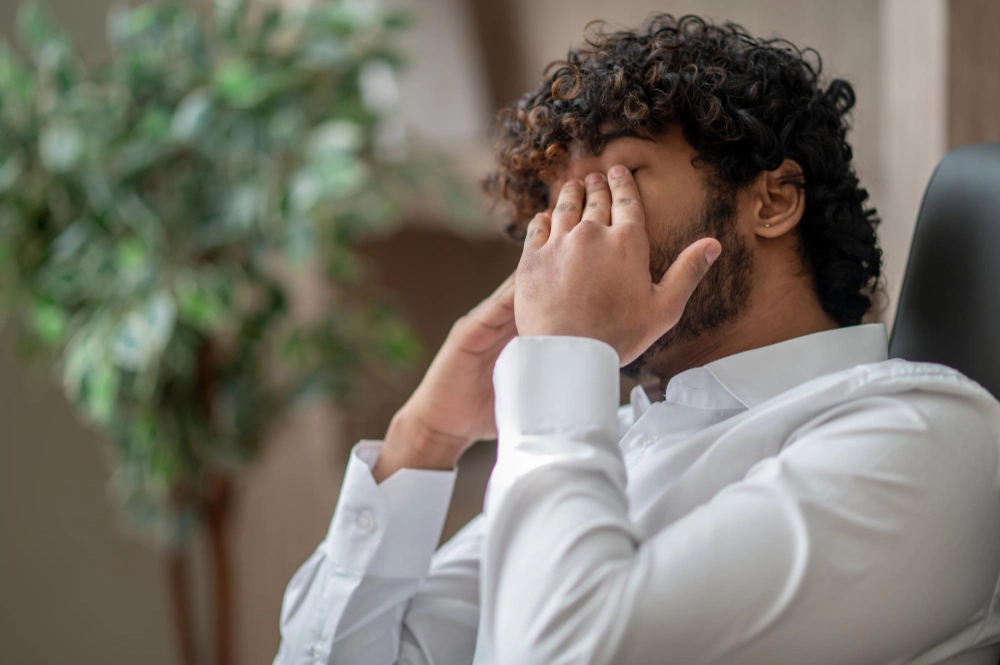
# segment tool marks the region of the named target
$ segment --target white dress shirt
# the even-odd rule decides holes
[[[782,665],[913,664],[996,665],[1000,657],[1000,441],[1000,406],[984,389],[958,373],[938,365],[887,360],[885,327],[866,325],[818,333],[728,357],[674,376],[660,401],[651,402],[640,386],[628,406],[618,408],[618,357],[611,347],[591,339],[563,337],[516,338],[503,350],[494,372],[499,457],[489,483],[483,512],[436,551],[456,472],[402,468],[378,485],[370,474],[382,444],[364,440],[353,449],[329,534],[288,585],[281,614],[282,641],[275,665],[348,664],[520,665],[577,663]]]

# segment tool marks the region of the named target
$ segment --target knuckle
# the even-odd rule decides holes
[[[605,229],[605,225],[593,220],[583,220],[574,228],[574,233],[583,238],[591,238]]]
[[[594,210],[606,210],[610,208],[610,205],[605,201],[598,200],[594,200],[587,203],[587,208]]]
[[[461,316],[452,324],[449,335],[453,337],[460,337],[465,335],[471,325],[471,317],[476,310],[474,308],[472,311]]]
[[[565,201],[560,203],[555,207],[555,211],[561,213],[570,213],[579,211],[579,206],[573,202]]]
[[[587,190],[588,194],[594,194],[602,192],[606,192],[608,190],[608,186],[606,182],[600,179],[599,181],[592,183],[587,186]]]
[[[544,221],[536,217],[529,223],[526,229],[526,238],[530,238],[535,235],[539,233],[543,230]]]
[[[621,224],[612,224],[611,229],[613,234],[618,241],[630,249],[636,249],[640,246],[639,242],[643,237],[633,225]]]
[[[625,196],[614,199],[613,204],[614,208],[631,208],[637,204],[637,200],[631,197]]]

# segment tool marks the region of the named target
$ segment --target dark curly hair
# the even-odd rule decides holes
[[[871,307],[873,294],[880,288],[881,254],[875,233],[879,220],[852,167],[852,150],[846,138],[855,95],[850,83],[837,78],[822,86],[820,57],[813,49],[800,49],[784,39],[755,39],[734,23],[715,25],[699,17],[655,14],[638,31],[607,31],[603,22],[588,24],[585,44],[547,67],[539,87],[499,114],[495,135],[498,169],[485,180],[486,191],[513,204],[517,218],[508,231],[517,238],[533,215],[546,208],[549,194],[546,183],[566,161],[573,144],[599,155],[608,139],[608,128],[654,139],[677,125],[698,155],[698,161],[714,169],[711,180],[735,191],[763,172],[777,168],[786,157],[797,161],[804,173],[793,182],[805,190],[806,206],[798,228],[800,250],[824,310],[841,325],[857,324]]]

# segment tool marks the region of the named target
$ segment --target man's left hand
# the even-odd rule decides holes
[[[515,319],[519,335],[559,335],[589,337],[608,343],[618,352],[622,366],[632,361],[679,321],[687,301],[722,249],[717,239],[703,238],[684,249],[657,284],[651,280],[649,268],[649,243],[637,186],[630,172],[623,166],[614,166],[607,175],[593,173],[583,182],[573,179],[564,184],[552,213],[540,213],[530,222],[515,280]]]

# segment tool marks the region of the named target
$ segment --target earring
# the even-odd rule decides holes
[[[765,228],[769,228],[773,225],[771,223],[767,223],[763,226],[765,226]]]

